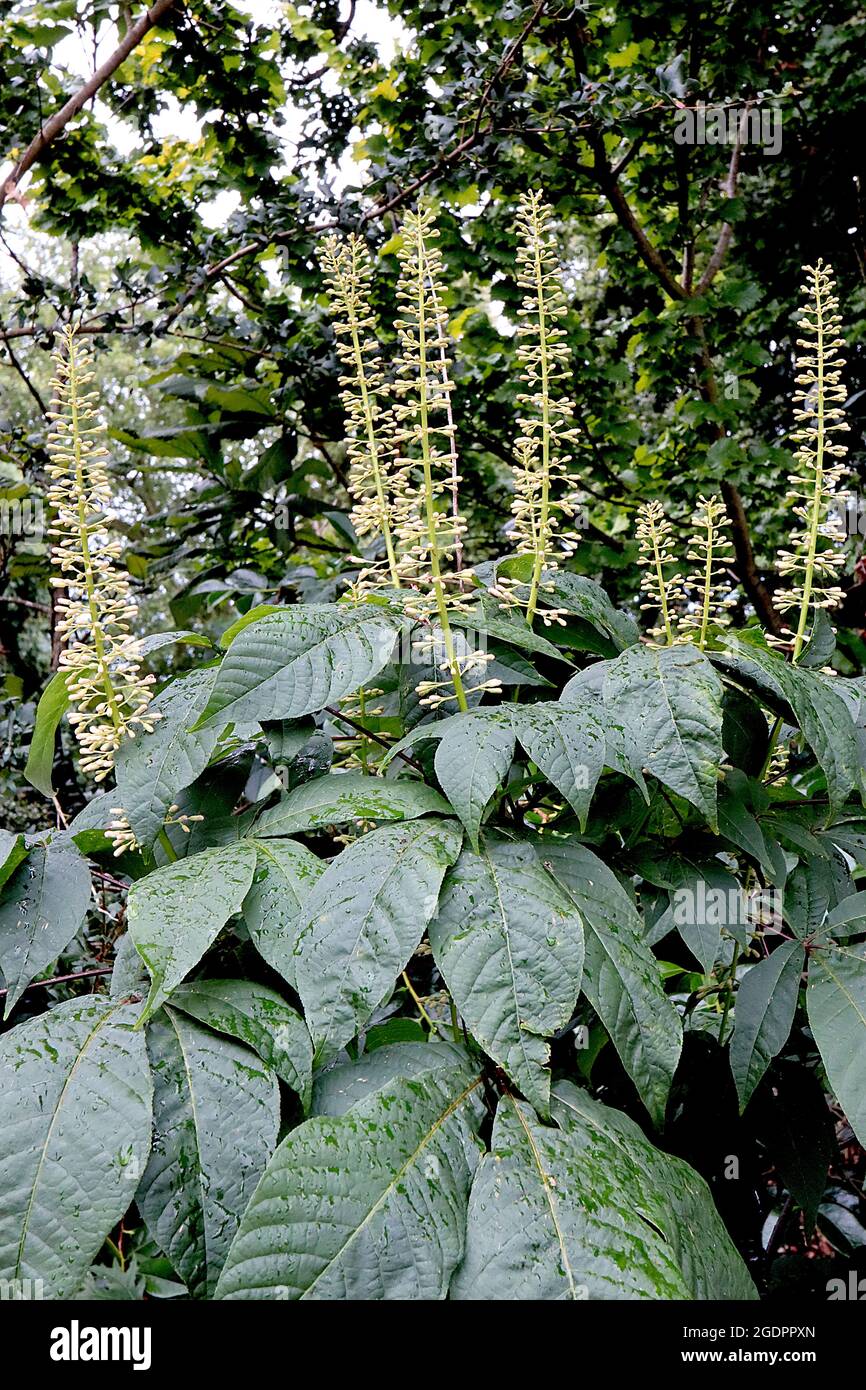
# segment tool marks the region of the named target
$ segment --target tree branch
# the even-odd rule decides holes
[[[46,149],[71,120],[98,91],[161,18],[174,5],[174,0],[155,0],[154,4],[128,31],[120,44],[64,106],[44,123],[17,162],[0,189],[0,208],[7,199],[17,197],[19,181],[41,157]]]

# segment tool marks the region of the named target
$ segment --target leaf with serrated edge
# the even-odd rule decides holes
[[[489,1154],[478,1167],[470,1197],[466,1257],[452,1284],[452,1299],[481,1301],[573,1301],[589,1299],[640,1299],[755,1298],[754,1287],[715,1210],[707,1186],[686,1164],[653,1148],[635,1125],[565,1082],[556,1086],[552,1103],[557,1127],[542,1125],[528,1106],[506,1095],[499,1102]]]
[[[381,671],[391,657],[399,627],[384,610],[373,605],[351,606],[294,606],[265,616],[239,633],[229,648],[218,671],[211,697],[197,728],[213,723],[240,722],[296,718],[319,711],[360,687]]]
[[[169,1007],[153,1018],[146,1032],[154,1082],[154,1144],[135,1200],[151,1237],[164,1252],[193,1295],[210,1297],[242,1215],[276,1145],[279,1119],[279,1093],[275,1075],[251,1052]]]
[[[482,1114],[480,1077],[466,1064],[427,1072],[419,1079],[397,1078],[358,1103],[344,1115],[317,1117],[299,1126],[281,1143],[247,1210],[217,1288],[218,1299],[314,1299],[334,1301],[443,1300],[451,1275],[463,1255],[466,1203],[480,1147],[475,1136]]]
[[[272,839],[256,843],[257,864],[253,882],[243,904],[243,917],[255,946],[265,961],[294,988],[296,981],[295,947],[304,904],[328,865],[304,846],[290,839]]]
[[[508,717],[497,710],[465,716],[449,728],[439,742],[434,759],[435,771],[445,794],[466,828],[473,845],[477,847],[481,818],[490,799],[507,774],[514,754],[515,736]]]
[[[605,738],[602,724],[589,703],[570,709],[556,702],[540,702],[535,704],[515,707],[512,711],[513,725],[518,738],[527,754],[558,791],[564,796],[578,817],[581,827],[585,826],[593,793],[605,763]]]
[[[256,849],[249,841],[213,848],[163,867],[133,884],[128,897],[129,932],[151,975],[151,987],[142,1021],[153,1013],[199,961],[230,917],[239,911],[251,883],[256,863]]]
[[[436,908],[443,874],[459,853],[462,836],[454,822],[429,820],[381,827],[345,848],[328,867],[307,899],[297,937],[297,986],[320,1062],[349,1041],[383,1002],[417,946]]]
[[[492,834],[482,837],[479,854],[466,848],[445,879],[436,917],[430,922],[429,935],[434,957],[453,998],[473,1037],[504,1070],[541,1113],[548,1112],[550,1086],[548,1038],[570,1020],[581,985],[584,949],[582,917],[562,888],[543,868],[531,845]]]
[[[663,1125],[667,1100],[682,1048],[682,1027],[677,1010],[666,995],[656,961],[644,939],[643,924],[635,906],[610,869],[595,854],[575,840],[545,838],[536,845],[539,856],[567,890],[583,916],[585,936],[584,992],[610,1035],[611,1040],[656,1126]]]
[[[143,1035],[132,1028],[141,1008],[98,997],[69,1000],[7,1032],[0,1042],[0,1277],[5,1280],[43,1279],[46,1299],[68,1299],[82,1281],[104,1241],[131,1204],[150,1149],[152,1088]]]
[[[866,1051],[866,958],[863,945],[851,948],[822,943],[811,952],[806,999],[809,1022],[831,1086],[859,1142],[866,1145],[866,1088],[863,1084],[863,1058]]]
[[[722,684],[708,659],[694,647],[678,646],[660,648],[632,647],[607,665],[604,684],[604,699],[610,713],[623,722],[634,759],[661,782],[703,812],[712,829],[717,829],[716,807],[718,770],[723,758],[722,733]]]
[[[332,824],[341,824],[356,818],[367,820],[407,820],[431,813],[448,814],[448,804],[435,790],[419,780],[406,778],[394,780],[353,772],[326,775],[302,784],[283,796],[276,806],[264,812],[255,825],[253,834],[258,837],[290,835]]]
[[[796,1009],[800,980],[805,958],[804,946],[797,941],[786,941],[777,946],[771,955],[750,968],[740,983],[736,995],[735,1028],[730,1047],[730,1062],[739,1097],[741,1111],[745,1109],[751,1096],[773,1058],[779,1053],[789,1036]]]
[[[183,1011],[215,1031],[231,1035],[249,1046],[300,1097],[305,1110],[310,1104],[312,1066],[312,1043],[303,1019],[276,991],[257,982],[238,979],[209,979],[196,981],[177,987],[172,996],[172,1007]]]
[[[219,726],[195,732],[189,728],[206,703],[216,672],[205,669],[174,681],[154,699],[151,707],[157,718],[153,731],[125,741],[118,750],[115,761],[117,789],[115,804],[122,806],[139,843],[146,848],[151,847],[180,791],[191,785],[208,764],[219,737]]]
[[[90,899],[91,881],[88,865],[72,844],[52,843],[45,847],[35,845],[5,885],[0,903],[0,963],[8,990],[5,1002],[5,1018],[9,1015],[29,983],[65,949],[83,923]]]

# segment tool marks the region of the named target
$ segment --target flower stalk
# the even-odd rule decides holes
[[[793,634],[792,660],[797,662],[809,632],[811,615],[821,608],[835,607],[842,599],[842,590],[834,580],[844,564],[844,534],[838,504],[837,488],[846,473],[842,462],[848,450],[837,438],[849,430],[842,408],[847,395],[840,373],[846,362],[838,355],[844,344],[839,332],[841,325],[832,269],[819,259],[816,265],[803,267],[807,279],[801,288],[806,299],[798,325],[805,335],[796,344],[803,350],[796,360],[798,389],[794,396],[796,428],[792,436],[798,445],[795,455],[797,468],[789,477],[788,502],[801,524],[792,537],[793,549],[780,552],[780,573],[795,578],[793,588],[777,600],[782,611],[798,610],[797,626]]]
[[[387,409],[383,402],[384,376],[378,344],[374,335],[375,319],[370,306],[371,260],[363,240],[354,233],[342,245],[335,236],[325,239],[323,257],[329,286],[338,354],[347,371],[340,379],[341,398],[350,421],[349,459],[351,464],[349,486],[353,500],[352,521],[358,538],[380,537],[384,540],[388,578],[395,589],[401,586],[389,503]],[[377,572],[375,566],[367,570],[359,582],[372,578]]]
[[[67,673],[67,687],[72,707],[69,717],[81,749],[81,770],[101,782],[112,770],[115,752],[124,738],[153,729],[155,716],[148,711],[153,677],[141,674],[141,647],[129,629],[136,612],[128,580],[118,564],[122,546],[106,529],[103,509],[112,499],[105,463],[104,431],[96,415],[91,360],[72,327],[66,328],[55,358],[53,425],[48,438],[50,457],[48,498],[54,509],[52,558],[55,570],[51,583],[60,590],[58,634],[67,643],[59,662]]]

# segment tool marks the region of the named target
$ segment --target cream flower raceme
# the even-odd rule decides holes
[[[136,612],[127,578],[119,563],[122,547],[106,528],[104,510],[112,497],[105,465],[104,431],[97,417],[90,357],[73,327],[64,330],[55,358],[53,425],[49,437],[49,500],[55,512],[52,528],[53,583],[58,589],[59,635],[68,643],[61,656],[71,705],[69,719],[81,748],[81,770],[101,782],[113,768],[115,752],[123,739],[154,728],[154,717],[149,711],[153,677],[141,673],[141,646],[129,629]]]
[[[777,597],[781,611],[799,610],[791,656],[796,661],[809,634],[811,612],[838,605],[843,593],[835,581],[844,563],[844,530],[837,488],[845,475],[843,460],[848,450],[838,437],[849,430],[841,408],[847,396],[840,372],[845,363],[839,354],[844,345],[840,333],[841,322],[832,271],[820,258],[815,266],[804,266],[805,282],[801,288],[806,301],[798,325],[804,335],[796,341],[802,351],[796,360],[798,389],[794,396],[796,428],[792,436],[798,447],[795,454],[797,468],[790,476],[788,502],[801,525],[792,535],[792,549],[780,551],[779,572],[794,579],[793,588]]]

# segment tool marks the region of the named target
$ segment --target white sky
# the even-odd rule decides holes
[[[376,44],[383,59],[389,61],[397,48],[408,43],[409,32],[399,20],[394,20],[371,0],[358,0],[351,34],[368,38]],[[118,41],[114,24],[106,24],[95,49],[78,34],[71,35],[57,46],[54,52],[55,61],[84,80],[110,53]],[[165,100],[165,110],[152,121],[155,136],[165,140],[196,140],[202,131],[193,105],[182,106],[172,95]],[[139,143],[135,131],[112,115],[107,106],[97,98],[94,104],[96,116],[107,128],[119,152],[124,155],[130,155]],[[240,200],[236,193],[226,190],[201,207],[200,216],[206,226],[213,228],[223,225]],[[277,21],[283,8],[280,0],[234,0],[236,7],[249,14],[255,22],[265,23]],[[283,110],[287,122],[277,131],[285,150],[284,167],[291,167],[294,143],[300,131],[302,114],[290,105]],[[19,205],[6,203],[5,232],[11,239],[26,228],[26,213]],[[335,182],[338,187],[357,180],[360,170],[348,151],[341,166],[336,172]],[[14,264],[0,247],[0,278],[15,272]],[[0,178],[4,177],[12,166],[9,161],[0,168]],[[330,80],[335,89],[337,84],[326,75],[324,81],[326,88]],[[29,176],[22,180],[22,191],[26,191]],[[76,119],[90,119],[89,110]],[[307,7],[301,3],[298,8],[303,12]]]

